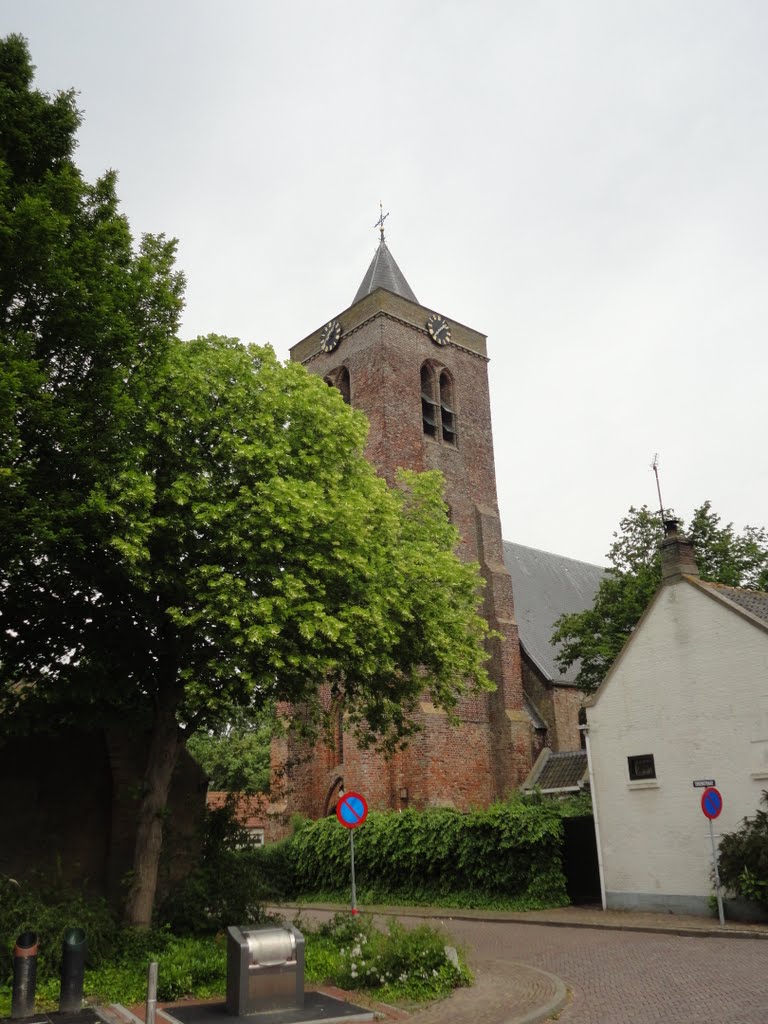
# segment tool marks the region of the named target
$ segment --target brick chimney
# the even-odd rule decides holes
[[[692,543],[686,536],[678,531],[678,521],[674,519],[665,519],[664,524],[665,537],[660,546],[662,570],[662,583],[676,582],[684,575],[699,577],[699,573]]]

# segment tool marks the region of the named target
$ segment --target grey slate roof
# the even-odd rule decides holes
[[[545,749],[538,759],[523,786],[524,790],[538,786],[542,791],[565,791],[577,789],[587,781],[588,771],[586,750],[558,753]]]
[[[704,586],[721,596],[743,608],[768,624],[768,592],[754,591],[710,582],[698,581]]]
[[[353,305],[378,288],[383,288],[415,303],[419,302],[395,261],[383,239],[382,239],[374,255],[373,259],[353,300]]]
[[[525,652],[548,679],[561,683],[573,683],[580,668],[577,662],[563,674],[555,661],[556,649],[550,642],[554,622],[561,614],[582,611],[592,606],[599,583],[605,571],[604,567],[580,561],[522,545],[504,541],[504,561],[512,579],[515,612],[522,646]]]

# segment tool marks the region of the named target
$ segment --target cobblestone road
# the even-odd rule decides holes
[[[768,1024],[768,940],[687,937],[633,932],[445,920],[445,926],[470,952],[470,958],[481,972],[486,966],[497,976],[504,959],[539,967],[560,977],[572,993],[572,1000],[559,1017],[560,1024],[763,1024]]]
[[[509,978],[512,963],[523,963],[561,977],[572,994],[568,1005],[560,1012],[559,1024],[768,1024],[768,940],[712,937],[694,937],[638,932],[463,920],[431,917],[431,924],[442,924],[459,945],[464,946],[478,975],[478,986],[413,1017],[424,1024],[503,1024],[515,1018],[515,995]],[[308,912],[307,917],[328,918],[326,913]],[[415,925],[418,918],[401,918],[405,925]]]

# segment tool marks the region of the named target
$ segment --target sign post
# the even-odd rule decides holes
[[[721,926],[725,924],[722,896],[721,892],[717,859],[717,854],[712,821],[720,815],[723,807],[723,799],[718,789],[711,785],[706,788],[702,794],[701,801],[702,811],[709,821],[709,828],[715,883],[719,919]]]
[[[351,912],[353,916],[358,914],[356,895],[355,864],[354,857],[354,829],[363,824],[368,814],[368,806],[366,800],[360,793],[350,792],[341,795],[336,807],[336,815],[340,823],[350,831],[351,886]]]

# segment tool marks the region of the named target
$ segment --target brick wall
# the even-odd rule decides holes
[[[490,642],[488,668],[497,692],[463,701],[458,710],[461,725],[454,726],[431,706],[426,693],[417,717],[424,730],[407,748],[388,761],[374,752],[360,750],[351,737],[344,737],[343,759],[321,745],[300,751],[285,739],[274,746],[275,763],[289,758],[287,806],[317,816],[323,813],[333,780],[343,774],[345,788],[360,789],[373,807],[455,806],[464,809],[501,797],[524,779],[531,765],[531,725],[523,709],[519,640],[514,615],[511,581],[504,564],[496,489],[485,336],[453,321],[451,344],[440,347],[432,342],[425,328],[429,310],[380,289],[338,316],[343,331],[340,344],[331,354],[320,351],[320,328],[294,347],[291,354],[314,373],[332,380],[343,366],[349,373],[351,405],[367,414],[370,426],[366,455],[391,485],[399,468],[438,469],[444,474],[451,517],[461,536],[459,557],[479,562],[486,584],[483,613],[500,638]],[[455,444],[425,434],[422,423],[421,368],[429,365],[437,381],[444,370],[449,376],[456,431]]]
[[[585,696],[575,686],[566,684],[553,684],[549,679],[545,679],[530,660],[523,654],[522,673],[524,690],[547,725],[547,744],[555,751],[572,751],[581,749],[581,738],[578,726],[578,713],[584,702]]]
[[[86,881],[92,891],[108,896],[117,903],[124,895],[124,877],[132,866],[137,818],[137,803],[147,746],[142,736],[133,733],[68,730],[58,735],[5,740],[0,747],[0,804],[2,808],[2,841],[0,845],[0,873],[18,877],[33,869],[60,869],[63,879],[75,883]],[[174,774],[164,826],[164,865],[160,887],[185,875],[197,853],[207,785],[198,765],[183,751]]]

